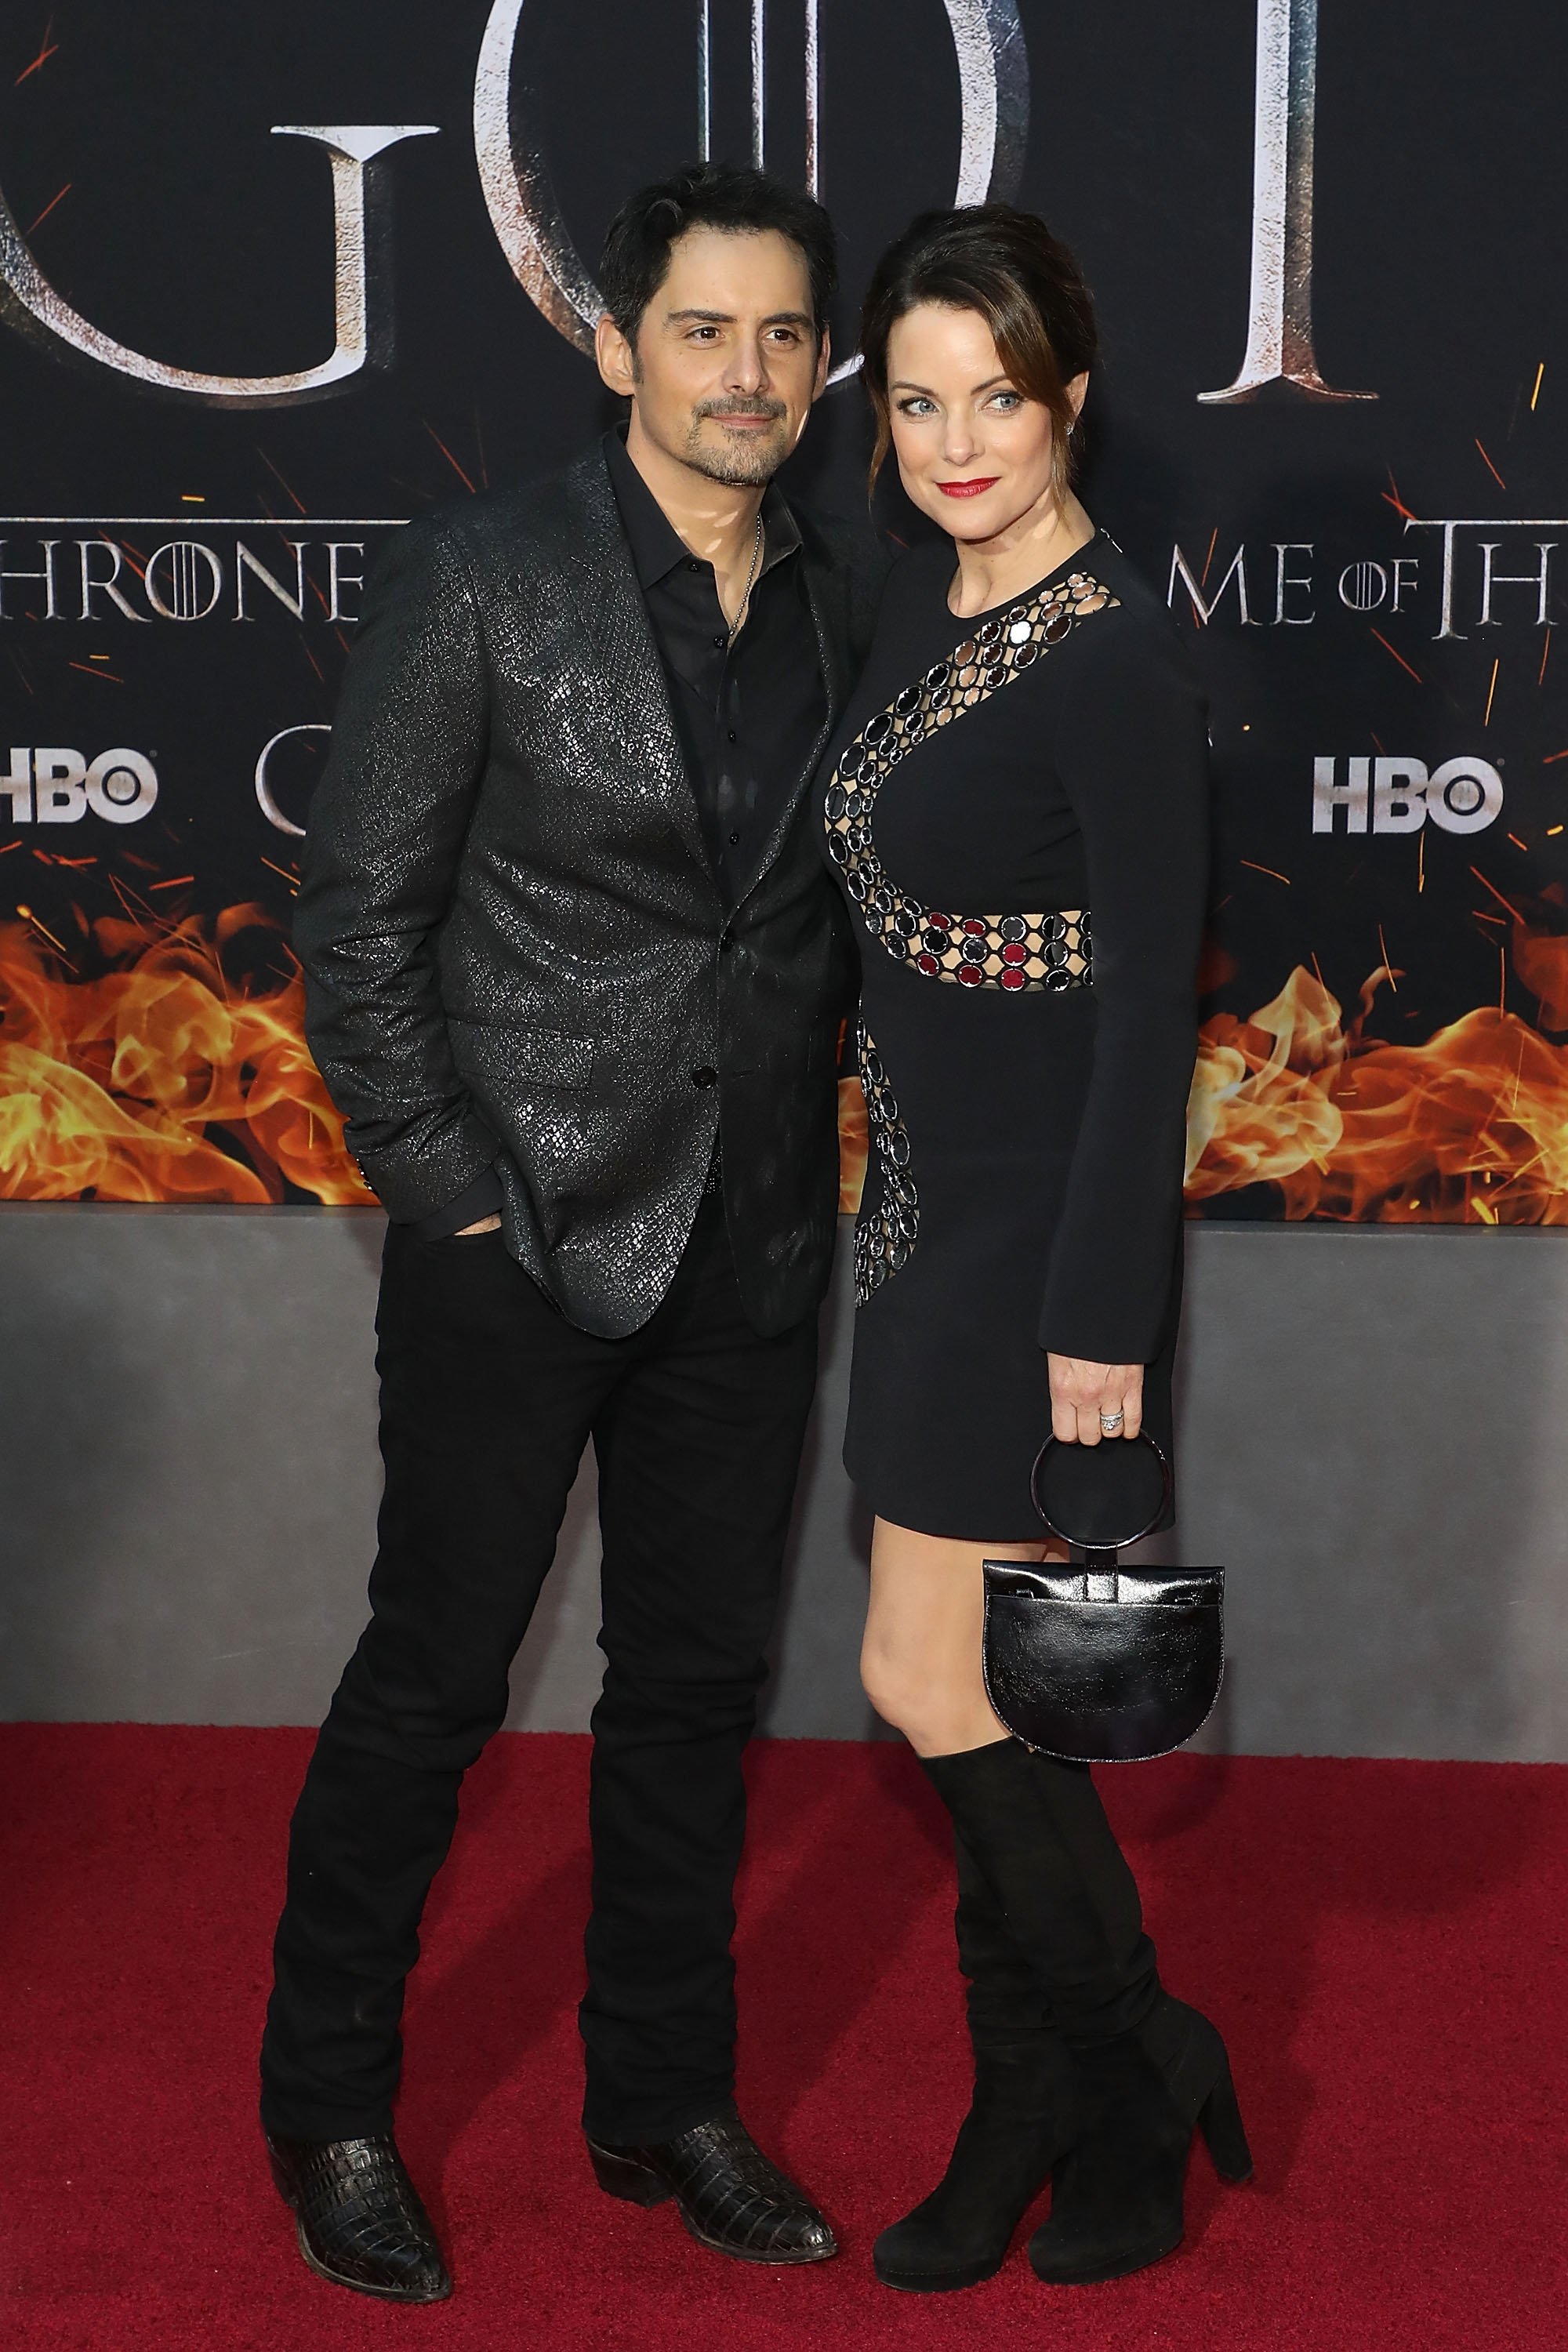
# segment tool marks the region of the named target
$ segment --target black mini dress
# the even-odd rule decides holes
[[[1167,613],[1102,531],[1058,568],[1004,607],[960,620],[948,608],[955,559],[947,542],[910,553],[889,577],[868,665],[825,764],[825,847],[855,919],[864,969],[858,1048],[870,1133],[867,1181],[854,1244],[858,1302],[845,1456],[848,1472],[879,1517],[929,1534],[993,1543],[1038,1538],[1028,1475],[1050,1426],[1047,1351],[1146,1366],[1145,1423],[1169,1451],[1187,1100],[1195,1055],[1195,970],[1207,881],[1207,740],[1204,694]]]

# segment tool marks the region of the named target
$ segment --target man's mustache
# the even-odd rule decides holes
[[[786,404],[779,401],[755,396],[733,395],[699,404],[695,414],[700,417],[721,418],[735,415],[755,416],[760,415],[777,420],[784,418],[788,413]]]

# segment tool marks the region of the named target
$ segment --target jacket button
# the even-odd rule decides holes
[[[712,1067],[708,1066],[700,1066],[690,1072],[692,1085],[700,1088],[710,1087],[717,1082],[718,1072]]]

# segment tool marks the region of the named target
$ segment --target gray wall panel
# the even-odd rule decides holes
[[[1568,1759],[1568,1237],[1552,1233],[1202,1226],[1192,1230],[1181,1421],[1182,1527],[1162,1548],[1228,1566],[1231,1664],[1220,1708],[1202,1743],[1245,1751]],[[367,1212],[12,1206],[0,1212],[0,1713],[12,1718],[303,1723],[318,1718],[362,1621],[376,1493],[372,1329],[380,1219]],[[825,1365],[791,1549],[788,1595],[764,1721],[774,1733],[858,1738],[876,1730],[855,1676],[867,1529],[837,1461],[852,1316],[846,1252],[824,1317]],[[592,1465],[575,1489],[557,1565],[513,1677],[515,1727],[581,1728],[599,1684]]]

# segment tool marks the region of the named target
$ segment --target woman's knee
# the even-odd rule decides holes
[[[986,1735],[990,1713],[980,1677],[961,1680],[947,1675],[924,1675],[904,1663],[868,1651],[861,1660],[861,1684],[876,1713],[923,1756],[955,1752],[973,1745]]]
[[[910,1674],[907,1667],[868,1644],[860,1658],[860,1678],[866,1696],[878,1715],[894,1728],[910,1734],[913,1720],[922,1712],[922,1699],[928,1696],[920,1675]]]

